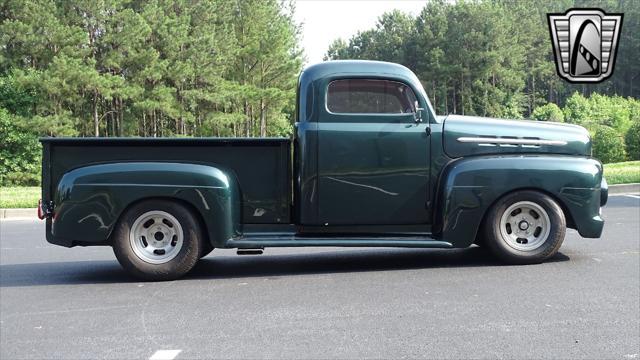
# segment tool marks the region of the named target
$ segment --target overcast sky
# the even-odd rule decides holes
[[[425,4],[427,0],[301,0],[296,0],[296,20],[303,25],[302,42],[307,59],[307,63],[311,64],[322,61],[322,58],[331,42],[337,38],[348,39],[359,31],[370,29],[375,25],[377,18],[385,12],[395,9],[414,15],[418,14]]]

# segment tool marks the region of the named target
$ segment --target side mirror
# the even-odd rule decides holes
[[[414,103],[414,118],[416,123],[420,123],[423,121],[422,118],[422,113],[424,109],[425,108],[421,108],[420,109],[419,104],[417,100]]]

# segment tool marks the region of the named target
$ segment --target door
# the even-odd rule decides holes
[[[414,90],[403,82],[386,79],[357,79],[335,79],[327,85],[324,95],[325,105],[318,117],[318,220],[321,225],[367,225],[428,224],[429,153],[428,118],[424,113],[425,121],[416,121],[416,104],[425,109],[424,100],[416,99]]]

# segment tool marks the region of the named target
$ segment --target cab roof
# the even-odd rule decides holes
[[[314,121],[314,106],[321,106],[324,101],[324,93],[329,82],[337,78],[360,77],[385,78],[401,81],[412,87],[423,107],[427,108],[432,118],[435,118],[431,105],[419,80],[411,70],[402,65],[388,62],[364,60],[335,60],[318,63],[307,67],[300,74],[298,85],[298,103],[297,122]]]
[[[303,71],[301,76],[308,81],[312,81],[328,77],[339,75],[350,75],[354,76],[361,75],[382,75],[395,77],[399,77],[414,81],[418,81],[413,72],[404,66],[399,64],[381,61],[359,60],[334,60],[319,63],[306,67]]]

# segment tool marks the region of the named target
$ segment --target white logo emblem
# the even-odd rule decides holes
[[[620,30],[624,14],[605,14],[601,9],[572,9],[563,14],[547,14],[553,45],[557,71],[560,76],[570,82],[585,83],[595,83],[600,82],[610,77],[613,72]]]

